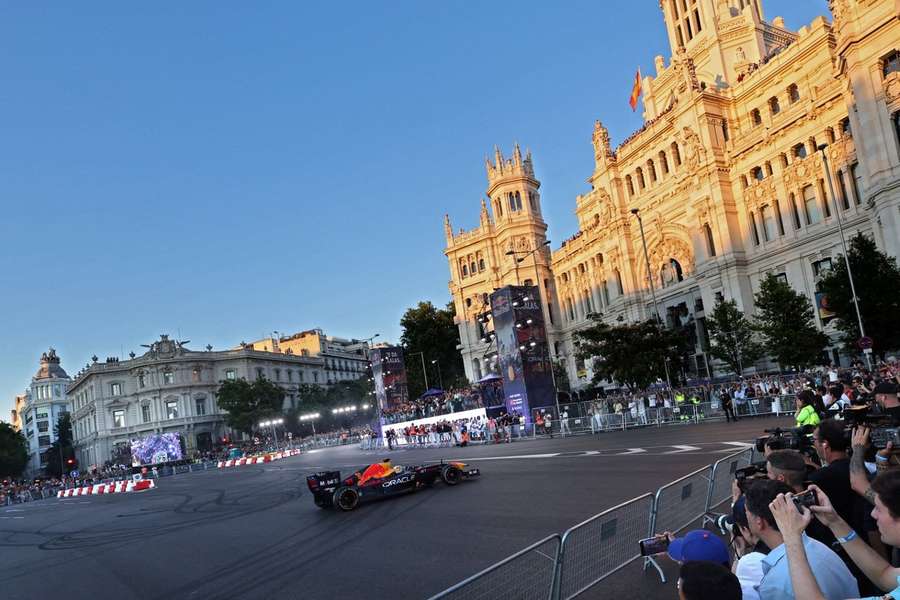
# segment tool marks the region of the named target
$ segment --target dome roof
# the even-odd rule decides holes
[[[40,363],[40,367],[33,379],[37,380],[46,379],[61,378],[68,379],[69,377],[65,371],[60,365],[60,359],[54,348],[50,348],[49,351],[42,354]]]

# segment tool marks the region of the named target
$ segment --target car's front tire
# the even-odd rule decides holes
[[[355,509],[359,502],[359,494],[356,489],[348,487],[341,487],[334,492],[333,499],[334,506],[344,511],[351,511]]]
[[[442,468],[440,475],[442,480],[446,485],[451,486],[458,484],[462,478],[462,472],[456,467],[451,465],[447,465]]]

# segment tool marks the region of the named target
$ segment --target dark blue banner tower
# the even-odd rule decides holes
[[[491,311],[497,348],[500,374],[502,378],[507,412],[524,415],[529,423],[533,420],[537,410],[556,407],[555,390],[538,288],[533,286],[507,286],[494,292],[491,296]]]

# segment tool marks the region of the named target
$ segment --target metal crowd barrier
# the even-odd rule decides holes
[[[710,521],[709,512],[730,498],[732,480],[736,470],[750,464],[755,450],[751,447],[725,457],[713,464],[697,470],[659,488],[655,494],[645,494],[602,512],[571,528],[562,535],[554,534],[505,559],[435,596],[431,600],[447,598],[483,599],[570,600],[577,597],[640,558],[638,540],[666,531],[678,533],[694,524],[701,526]],[[646,558],[643,569],[652,564],[658,571],[662,582],[666,581],[663,571],[651,556]]]
[[[551,600],[554,591],[553,586],[556,580],[557,564],[560,552],[561,538],[560,534],[554,534],[526,548],[471,577],[434,596],[432,600],[440,599],[493,600]]]
[[[644,537],[648,524],[648,516],[651,512],[654,497],[649,493],[609,509],[569,529],[563,534],[558,561],[559,566],[555,598],[567,600],[574,598],[640,557],[639,548],[636,541]]]

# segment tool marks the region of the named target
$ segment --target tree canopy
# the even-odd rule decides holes
[[[755,294],[756,313],[754,321],[755,328],[762,334],[764,347],[767,353],[777,361],[782,368],[793,367],[800,370],[820,362],[824,351],[828,343],[828,337],[816,327],[812,302],[803,294],[795,291],[783,280],[770,273],[762,280],[759,292]]]
[[[26,439],[22,433],[16,430],[8,423],[0,422],[0,477],[19,477],[25,468],[28,459],[27,444]]]
[[[252,383],[242,378],[240,379],[223,381],[220,385],[217,392],[217,402],[220,408],[226,411],[226,422],[231,428],[248,433],[252,432],[259,422],[281,413],[285,394],[281,388],[265,378],[258,378]]]
[[[591,315],[592,326],[575,333],[576,354],[578,358],[592,363],[594,375],[593,382],[598,385],[605,379],[610,379],[626,386],[631,390],[640,390],[657,381],[665,381],[667,364],[671,379],[681,372],[686,340],[684,332],[679,329],[664,329],[657,320],[611,325],[605,323],[599,315]]]
[[[867,335],[873,339],[873,351],[882,357],[887,350],[898,348],[900,341],[900,270],[895,259],[878,250],[874,241],[861,233],[851,239],[847,254],[852,271],[864,328]],[[857,342],[860,337],[856,312],[852,299],[846,264],[842,256],[834,261],[831,271],[820,282],[820,289],[825,295],[828,309],[836,314],[838,328],[842,331],[844,344],[854,352],[858,351]]]
[[[72,430],[71,416],[68,412],[60,414],[54,430],[58,439],[44,452],[45,462],[45,470],[50,477],[61,477],[61,470],[70,471],[76,465],[67,463],[68,460],[74,460],[75,455],[72,443],[73,439]]]
[[[718,302],[711,313],[705,317],[711,343],[709,351],[713,357],[726,363],[733,372],[739,375],[763,355],[762,345],[758,342],[753,325],[738,308],[734,300]]]
[[[405,312],[400,322],[402,329],[401,344],[404,351],[408,391],[411,398],[419,397],[425,390],[425,378],[423,374],[423,357],[417,353],[423,352],[429,387],[437,387],[442,383],[447,388],[465,382],[465,374],[461,356],[457,348],[459,337],[458,327],[454,322],[455,312],[452,302],[443,309],[436,308],[430,301],[419,303]]]

